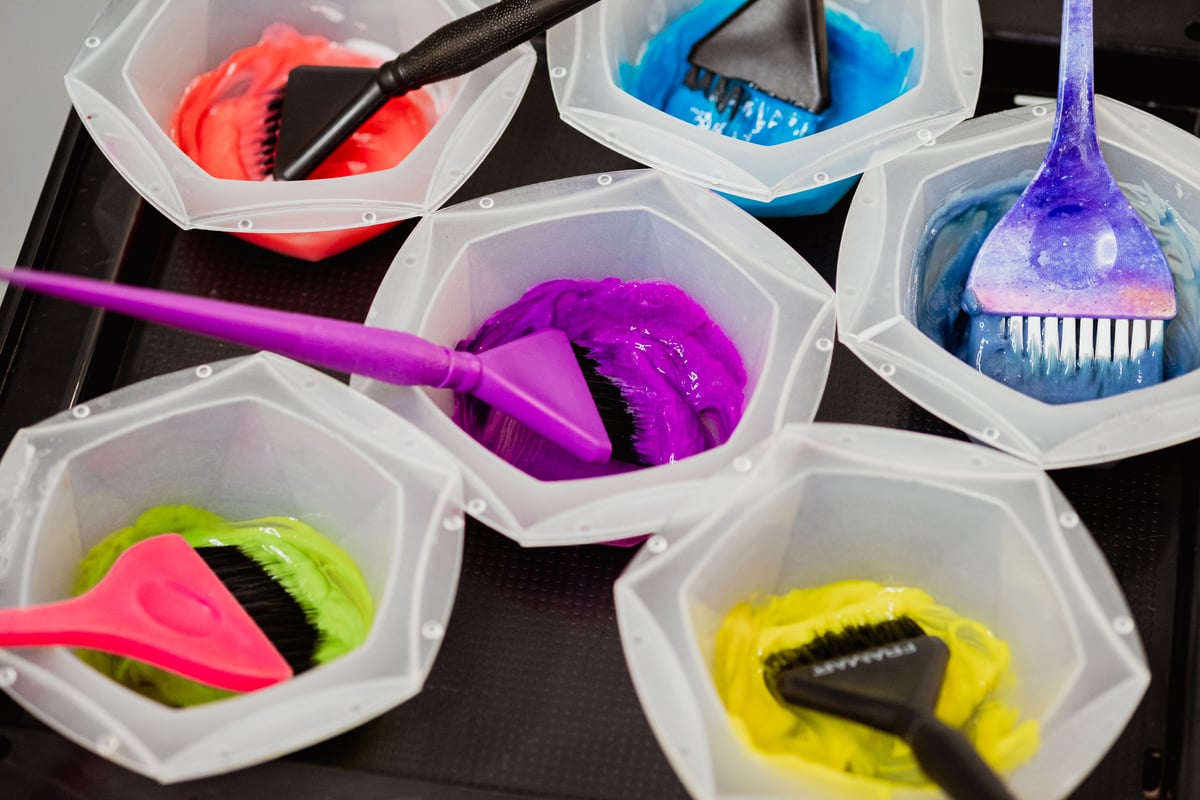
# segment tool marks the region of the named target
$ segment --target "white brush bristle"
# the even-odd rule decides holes
[[[1005,323],[1005,333],[1017,349],[1030,359],[1044,359],[1059,362],[1069,367],[1081,367],[1090,362],[1116,362],[1137,360],[1146,350],[1162,348],[1165,323],[1161,320],[1131,319],[1099,319],[1066,317],[1008,316]]]

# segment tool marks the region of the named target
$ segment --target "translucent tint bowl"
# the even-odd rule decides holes
[[[461,478],[452,460],[414,427],[329,376],[274,355],[257,354],[152,378],[80,405],[17,433],[0,463],[0,606],[26,606],[68,598],[80,559],[101,537],[132,524],[143,511],[160,504],[192,504],[234,521],[269,516],[296,516],[346,551],[363,573],[377,611],[367,641],[355,650],[270,688],[187,708],[172,708],[138,694],[88,666],[67,648],[0,649],[0,686],[35,717],[76,743],[124,767],[166,783],[231,771],[294,751],[361,724],[415,695],[422,687],[438,649],[455,594],[462,553]]]
[[[453,396],[449,390],[397,387],[352,376],[351,385],[413,422],[457,456],[465,474],[468,513],[526,546],[606,542],[648,535],[680,504],[701,510],[708,500],[700,484],[785,422],[812,420],[824,388],[832,353],[833,291],[805,260],[755,219],[710,191],[648,169],[565,179],[512,190],[440,210],[421,220],[407,239],[380,286],[366,321],[372,325],[409,331],[449,347],[470,336],[492,313],[513,303],[532,285],[558,278],[656,280],[672,282],[700,304],[738,348],[748,375],[746,402],[741,420],[726,444],[676,462],[617,475],[560,481],[539,481],[495,455],[452,422]]]
[[[931,788],[912,787],[891,793],[882,785],[821,766],[786,772],[752,750],[733,729],[711,674],[716,630],[733,605],[852,578],[923,589],[954,612],[983,623],[1010,646],[1014,680],[995,697],[1040,725],[1040,744],[1032,759],[1005,776],[1015,796],[1028,800],[1065,798],[1107,752],[1138,704],[1151,678],[1140,641],[1120,588],[1085,526],[1050,479],[1031,464],[984,447],[931,436],[865,426],[812,424],[788,426],[746,457],[741,471],[731,468],[714,477],[706,490],[722,503],[700,522],[689,516],[668,522],[641,550],[615,584],[616,612],[626,658],[637,693],[660,746],[688,791],[698,800],[808,798],[812,800],[932,800],[944,796]]]
[[[226,180],[211,177],[174,144],[169,133],[170,116],[188,83],[196,76],[215,68],[234,52],[257,42],[267,24],[284,22],[306,35],[319,35],[336,42],[392,54],[407,49],[440,26],[479,8],[475,0],[417,0],[383,4],[367,0],[309,3],[266,0],[249,4],[235,0],[115,0],[99,17],[66,75],[66,89],[81,120],[103,153],[144,199],[182,228],[198,228],[244,234],[283,234],[379,227],[428,212],[445,202],[490,151],[518,106],[537,59],[531,46],[523,45],[464,76],[427,87],[441,117],[416,148],[392,169],[339,178],[291,182]]]
[[[1179,443],[1200,434],[1196,397],[1200,395],[1200,373],[1189,372],[1156,385],[1101,399],[1058,405],[1038,401],[985,375],[952,354],[917,327],[924,298],[915,259],[930,220],[944,206],[971,191],[1022,177],[1028,181],[1044,156],[1055,114],[1052,103],[1006,111],[967,121],[929,146],[865,174],[851,204],[838,261],[838,325],[841,341],[888,382],[918,404],[980,441],[1051,469],[1107,462]],[[1096,96],[1096,121],[1103,154],[1114,176],[1143,215],[1160,215],[1167,203],[1178,217],[1194,226],[1200,222],[1200,140],[1162,120],[1105,97]],[[1167,256],[1177,282],[1180,314],[1168,327],[1168,336],[1184,351],[1199,347],[1200,306],[1195,302],[1198,236]],[[1193,285],[1184,292],[1185,279]]]
[[[852,188],[859,173],[924,145],[973,113],[980,86],[983,45],[979,5],[973,0],[844,0],[827,5],[855,16],[868,28],[880,32],[895,53],[913,49],[906,93],[869,113],[832,128],[786,143],[764,146],[709,132],[648,105],[621,88],[621,70],[640,62],[647,42],[681,14],[698,5],[698,0],[605,0],[551,30],[547,36],[547,54],[553,91],[562,119],[597,141],[641,163],[720,191],[760,217],[824,213]]]

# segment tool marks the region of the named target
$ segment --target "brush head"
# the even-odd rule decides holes
[[[926,634],[916,621],[904,616],[870,624],[854,625],[818,636],[803,646],[771,655],[763,666],[769,690],[783,703],[828,714],[899,737],[908,744],[919,767],[946,795],[957,800],[1016,800],[999,776],[995,774],[966,735],[938,719],[935,712],[949,658],[949,647],[939,638]]]
[[[268,105],[268,126],[263,139],[264,150],[270,148],[271,154],[265,174],[271,174],[278,180],[299,180],[307,177],[346,139],[387,102],[388,97],[376,85],[377,68],[305,65],[291,69],[285,84]]]
[[[917,622],[908,617],[900,617],[871,624],[855,625],[819,635],[803,646],[771,654],[764,662],[764,679],[772,693],[784,703],[832,714],[890,733],[903,736],[916,715],[926,714],[934,708],[940,693],[949,654],[948,646],[936,637],[927,635]]]
[[[314,667],[314,657],[319,641],[319,630],[311,623],[304,608],[263,566],[234,546],[204,546],[195,550],[260,628],[292,668],[295,675]]]
[[[705,91],[720,111],[739,108],[750,86],[812,113],[824,111],[830,104],[827,43],[823,0],[750,0],[694,45],[689,54],[691,69],[684,79],[689,88]]]
[[[653,466],[650,462],[637,451],[638,433],[638,423],[630,408],[619,385],[614,381],[601,373],[599,363],[592,357],[587,349],[572,342],[572,348],[588,388],[599,412],[605,430],[612,444],[612,459],[640,466]]]

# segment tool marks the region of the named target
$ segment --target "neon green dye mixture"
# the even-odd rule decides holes
[[[194,546],[236,546],[260,564],[298,600],[319,632],[318,646],[313,659],[318,664],[333,660],[360,645],[366,638],[373,616],[373,605],[365,580],[353,560],[341,549],[306,524],[290,517],[268,517],[233,523],[200,508],[185,505],[157,506],[143,513],[132,526],[111,533],[92,548],[81,561],[74,589],[77,595],[92,587],[104,576],[120,554],[142,540],[165,533],[178,533]],[[141,662],[94,651],[79,651],[80,657],[95,668],[134,690],[170,706],[189,706],[229,697],[232,693],[195,682]]]
[[[928,633],[944,640],[950,648],[950,657],[936,713],[941,720],[965,732],[990,766],[1004,773],[1031,757],[1038,745],[1038,727],[1034,720],[1019,721],[1017,710],[995,699],[996,690],[1012,680],[1009,647],[981,624],[934,602],[928,594],[917,589],[890,587],[868,581],[846,581],[820,587],[795,590],[783,596],[771,596],[763,604],[740,603],[727,614],[716,637],[714,676],[718,691],[737,733],[753,748],[783,768],[811,774],[817,765],[861,777],[899,784],[928,784],[906,744],[899,739],[828,715],[784,706],[771,695],[763,676],[763,665],[770,654],[807,644],[822,632],[835,632],[849,626],[909,615]]]

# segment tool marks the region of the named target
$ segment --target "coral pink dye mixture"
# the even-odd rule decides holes
[[[381,63],[381,59],[340,46],[321,37],[302,35],[287,24],[277,23],[267,27],[258,43],[235,53],[216,69],[198,76],[188,85],[170,120],[170,134],[177,145],[212,177],[236,180],[265,180],[271,178],[261,165],[269,102],[282,91],[291,68],[304,65],[371,67]],[[392,168],[410,153],[438,119],[432,98],[421,89],[389,101],[313,173],[311,179],[336,178]],[[240,238],[283,254],[315,261],[334,255],[376,236],[396,223],[383,224],[340,230],[278,234],[236,233]]]

